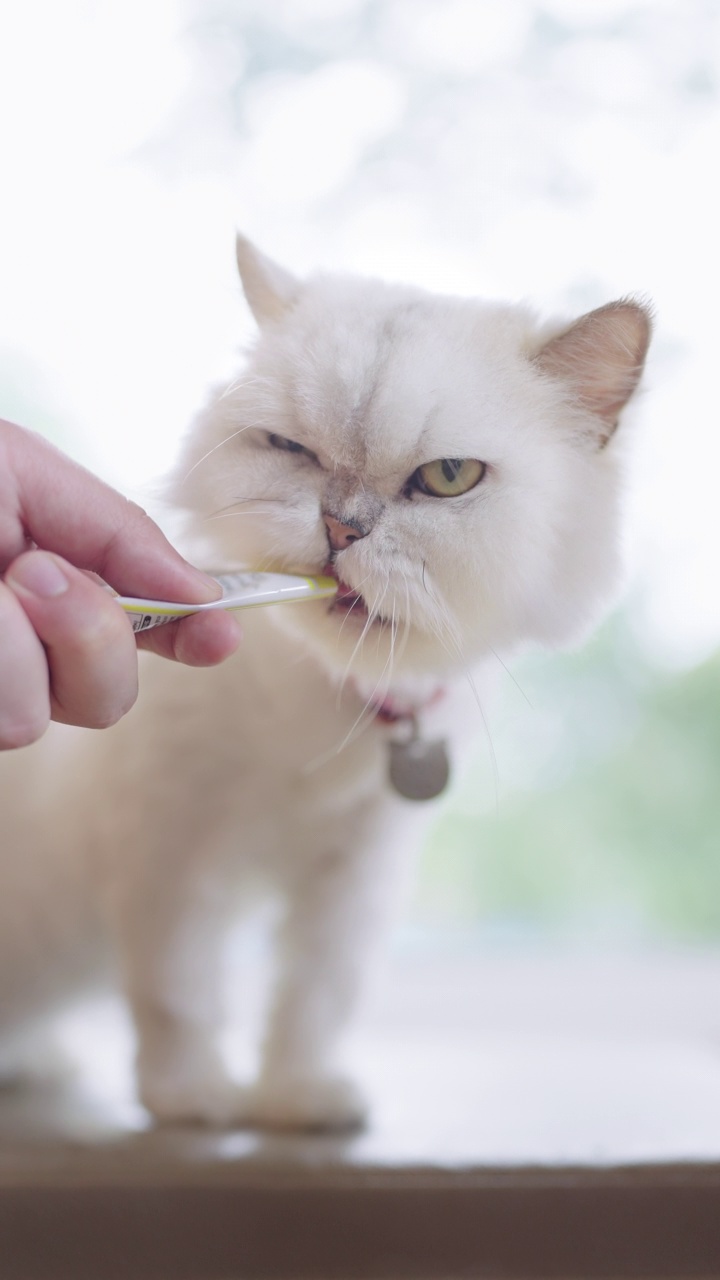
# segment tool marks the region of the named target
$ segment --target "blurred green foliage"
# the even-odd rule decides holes
[[[556,658],[527,670],[533,708],[526,706],[507,739],[498,743],[499,786],[495,804],[487,802],[488,753],[479,761],[434,829],[423,858],[416,901],[416,919],[431,927],[465,926],[495,936],[522,934],[622,941],[663,940],[710,940],[720,937],[720,655],[682,673],[654,671],[633,644],[626,618],[619,616],[578,656]],[[539,751],[522,781],[512,781],[513,768],[535,719],[555,706],[560,724],[540,736]]]

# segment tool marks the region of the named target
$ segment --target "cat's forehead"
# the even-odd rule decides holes
[[[510,317],[499,309],[380,285],[370,281],[354,282],[354,289],[329,280],[299,310],[291,357],[286,370],[286,388],[302,430],[341,465],[387,467],[400,460],[428,458],[471,441],[480,421],[491,425],[509,388],[508,367],[519,363],[523,334],[516,313]]]

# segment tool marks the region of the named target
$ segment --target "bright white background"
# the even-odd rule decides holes
[[[210,380],[227,373],[250,328],[234,276],[233,235],[239,225],[295,271],[335,266],[404,279],[448,291],[530,299],[543,311],[572,314],[629,291],[648,295],[658,308],[657,335],[637,422],[630,496],[629,546],[638,629],[649,654],[664,662],[688,666],[708,655],[720,638],[718,578],[720,425],[717,390],[720,196],[720,8],[714,0],[193,0],[25,0],[2,5],[0,28],[0,410],[46,432],[130,492],[163,471]]]

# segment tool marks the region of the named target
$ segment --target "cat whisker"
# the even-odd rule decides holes
[[[238,390],[260,385],[267,383],[267,379],[262,377],[241,377],[236,379],[228,385],[218,398],[222,401]]]
[[[219,449],[248,430],[259,425],[256,421],[245,425],[233,432],[211,448],[196,461],[183,478],[181,483],[185,484],[194,471],[213,454]]]
[[[408,643],[411,631],[409,619],[411,614],[409,584],[405,573],[402,580],[405,591],[405,612],[401,623],[402,627],[402,637],[397,657],[401,659],[404,653]]]
[[[350,669],[367,628],[367,622],[361,636],[356,644],[345,668],[337,691],[336,702],[336,706],[340,707],[340,702],[350,674]],[[352,613],[352,606],[346,613],[338,632],[338,641]],[[356,590],[358,595],[361,594],[361,589],[368,580],[370,575],[366,575],[357,586]]]
[[[355,734],[365,730],[375,719],[376,694],[382,685],[389,666],[392,672],[392,649],[391,649],[381,672],[371,692],[367,697],[364,705],[350,729],[337,747],[323,759],[328,759],[340,753],[354,738]]]
[[[422,561],[422,581],[424,589],[434,608],[433,612],[428,619],[435,634],[440,638],[440,633],[437,628],[438,626],[445,631],[459,644],[459,639],[454,625],[451,620],[447,607],[435,591],[428,586],[426,575],[426,561]]]
[[[410,628],[406,620],[402,619],[397,622],[396,627],[394,645],[394,660],[397,665],[401,662],[410,636]]]
[[[359,638],[351,656],[351,662],[359,650],[362,646],[375,620],[379,616],[376,609],[378,596],[377,595],[372,606],[368,605],[368,614]]]
[[[490,647],[490,652],[511,680],[530,707],[534,709],[531,701],[511,671],[495,649]],[[446,618],[445,623],[453,640],[454,648],[463,663],[466,676],[469,676],[469,669],[465,663],[459,638],[455,630]],[[429,589],[425,578],[426,562],[423,560],[423,570],[422,575],[423,585],[436,607],[440,612],[440,602]],[[436,635],[441,638],[436,630]]]
[[[478,708],[489,753],[493,780],[493,793],[496,815],[499,809],[500,775],[496,752],[489,726],[476,684],[464,654],[463,647],[455,627],[437,596],[428,586],[423,575],[424,586],[435,608],[436,617],[430,619],[432,628],[439,642],[450,656],[457,659]]]
[[[369,728],[375,719],[375,696],[383,681],[391,657],[390,653],[372,691],[368,696],[361,710],[343,739],[332,749],[306,764],[305,773],[316,772],[324,764],[338,755],[353,741]],[[347,671],[343,678],[347,677]],[[356,646],[354,652],[358,651]]]
[[[360,582],[357,586],[353,588],[353,592],[359,596],[362,596],[362,589],[370,576],[368,573]],[[342,623],[338,634],[341,634],[343,629],[346,624],[348,617],[350,617],[352,613],[352,607],[347,610],[347,611]]]
[[[392,657],[392,650],[393,652],[395,623],[394,614],[394,599],[389,619],[386,618],[387,625],[386,632],[389,644],[389,652]],[[379,653],[381,644],[384,638],[382,629],[378,628],[375,633],[376,637],[376,645],[375,652]],[[374,612],[373,615],[373,621],[380,615]]]
[[[212,521],[220,519],[237,518],[244,516],[249,517],[255,516],[259,513],[255,511],[230,511],[232,512],[218,513],[204,518],[206,522]]]
[[[376,619],[381,616],[377,610],[377,604],[384,596],[387,586],[387,577],[386,583],[376,594],[373,604],[368,606],[368,616],[360,636],[354,647],[347,664],[339,686],[336,705],[339,705],[342,694],[348,680],[353,662],[362,645],[367,634]],[[393,651],[391,642],[389,654],[378,680],[366,703],[347,735],[331,755],[336,754],[348,744],[359,725],[364,729],[366,724],[362,723],[367,712],[372,709],[374,697],[384,678],[389,664],[392,672],[392,657]],[[374,718],[374,714],[367,719],[367,723],[371,723]],[[389,686],[390,677],[387,682]]]
[[[387,678],[384,696],[387,696],[387,692],[391,686],[394,667],[396,632],[396,620],[395,616],[396,608],[396,602],[394,594],[389,623],[389,643],[388,662],[386,663],[387,673]],[[379,648],[381,633],[378,633],[376,650]]]
[[[380,616],[376,611],[377,603],[384,593],[385,587],[383,587],[380,592],[376,594],[375,601],[371,607],[366,600],[367,613],[368,615],[360,635],[354,647],[347,664],[340,685],[340,693],[344,687],[349,675],[352,664],[363,643],[366,636],[375,619]],[[343,621],[338,635],[340,635],[352,610],[352,606]],[[361,581],[360,587],[367,581],[367,577]]]
[[[520,684],[512,672],[495,649],[491,647],[490,651],[519,692],[524,699],[530,709],[534,711],[535,707],[532,701]]]
[[[235,508],[248,504],[274,504],[289,507],[290,501],[286,495],[277,496],[272,492],[279,487],[281,482],[277,482],[269,487],[264,495],[251,495],[244,497],[237,497],[212,513],[205,519],[227,512],[232,512]]]
[[[393,594],[392,610],[391,615],[390,650],[393,663],[394,664],[397,652],[397,645],[398,623],[396,615],[397,611],[397,604],[395,594]]]
[[[216,511],[204,517],[205,521],[213,520],[230,516],[234,516],[247,515],[252,516],[258,513],[255,511],[240,512],[235,509],[242,505],[251,504],[274,505],[272,504],[286,505],[286,501],[284,498],[268,496],[269,497],[253,497],[237,499]]]

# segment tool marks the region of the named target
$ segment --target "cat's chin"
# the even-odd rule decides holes
[[[361,603],[343,605],[334,601],[329,605],[319,601],[295,604],[290,608],[274,610],[274,622],[312,654],[333,677],[350,675],[358,679],[390,687],[398,680],[434,678],[449,678],[463,668],[438,641],[437,637],[412,626],[393,628],[390,622],[380,617],[369,623],[367,608]]]

